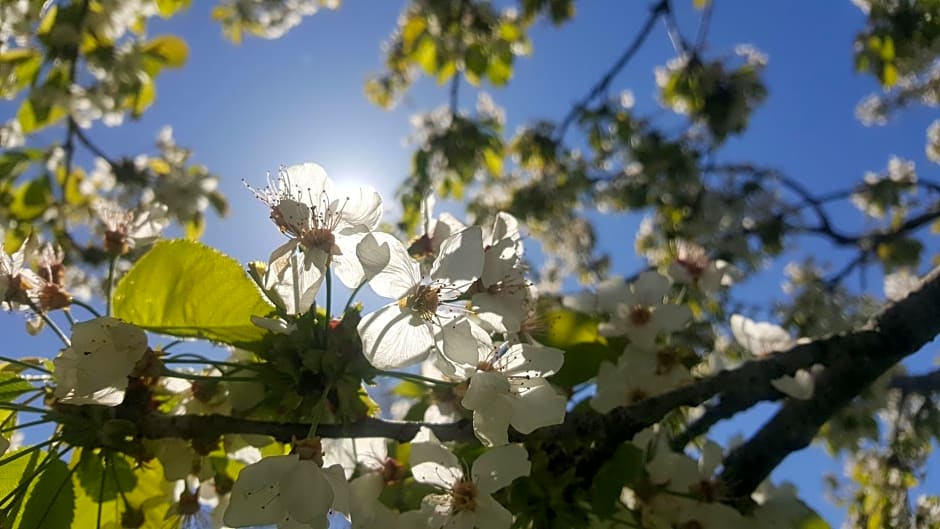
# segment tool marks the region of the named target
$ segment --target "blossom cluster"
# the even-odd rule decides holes
[[[370,186],[341,190],[316,163],[283,167],[257,195],[270,209],[270,219],[285,237],[253,277],[275,308],[276,316],[252,320],[272,337],[309,337],[319,322],[332,334],[314,347],[347,354],[343,323],[350,318],[356,356],[370,371],[361,379],[384,375],[410,377],[447,388],[452,400],[431,403],[424,413],[425,423],[456,422],[472,416],[472,430],[484,448],[470,453],[441,442],[425,427],[409,442],[407,456],[391,453],[384,439],[321,439],[313,434],[324,416],[342,422],[328,387],[295,417],[312,422],[309,435],[284,447],[246,435],[209,440],[168,438],[143,440],[138,458],[158,461],[165,480],[178,483],[169,515],[203,519],[217,527],[275,525],[280,529],[329,527],[331,514],[343,514],[355,528],[422,528],[509,529],[514,519],[497,492],[534,471],[527,450],[514,436],[564,423],[569,398],[548,378],[562,370],[566,353],[534,339],[536,290],[526,277],[522,230],[514,216],[499,212],[486,228],[465,224],[447,213],[434,217],[430,200],[424,206],[423,232],[408,245],[381,229],[383,200]],[[66,405],[131,406],[143,394],[147,414],[157,405],[163,413],[193,415],[218,414],[248,417],[277,391],[249,373],[279,368],[282,358],[236,350],[229,360],[208,371],[168,371],[165,351],[150,347],[143,329],[108,315],[73,324],[65,347],[52,363],[53,401]],[[589,406],[602,414],[694,382],[688,349],[679,336],[694,318],[685,290],[707,295],[730,281],[726,263],[709,259],[700,247],[682,241],[667,266],[643,272],[630,282],[616,276],[600,283],[595,290],[563,298],[564,305],[595,318],[599,339],[624,345],[618,357],[600,364]],[[668,450],[663,436],[650,429],[634,439],[633,446],[643,453],[641,475],[623,490],[617,509],[630,510],[645,527],[738,527],[752,522],[726,503],[713,474],[722,449],[706,441],[698,464],[685,453]],[[47,312],[53,284],[63,293],[62,308],[71,302],[65,288],[53,281],[56,249],[28,242],[12,254],[0,253],[0,299],[11,308]],[[167,209],[158,202],[131,212],[105,201],[95,204],[104,248],[116,259],[153,242],[167,223]],[[750,354],[760,356],[796,343],[785,330],[735,315],[731,320],[731,333]],[[786,490],[769,489],[755,496],[759,522],[768,526],[798,519],[800,503]],[[334,276],[355,294],[366,285],[389,302],[372,311],[345,310],[340,319],[332,320],[330,295]],[[777,389],[793,398],[809,398],[813,391],[811,370],[773,381]],[[431,491],[409,504],[388,502],[386,491],[406,484],[426,486]],[[111,424],[92,437],[117,446],[129,442],[120,427]],[[291,392],[316,394],[304,377]],[[42,254],[47,264],[37,272],[29,264]],[[305,344],[302,370],[315,365]],[[326,310],[316,308],[322,290],[326,295]],[[353,394],[362,389],[362,380],[356,377]],[[420,367],[421,374],[396,371]],[[236,467],[219,467],[219,457]],[[0,437],[0,448],[7,448],[10,440]],[[267,446],[264,458],[256,446]]]

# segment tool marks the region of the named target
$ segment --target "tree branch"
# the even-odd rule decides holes
[[[614,78],[625,66],[640,49],[654,28],[657,20],[669,10],[669,0],[661,0],[651,7],[649,16],[640,31],[627,48],[607,72],[592,88],[586,96],[576,103],[574,107],[563,118],[556,130],[555,140],[560,142],[569,127],[578,115],[586,110],[588,105],[597,97],[606,91]]]
[[[814,396],[807,400],[788,399],[780,411],[749,440],[729,454],[720,477],[732,497],[747,497],[787,455],[808,445],[824,423],[883,373],[903,358],[917,351],[940,332],[940,267],[924,278],[919,289],[904,299],[890,306],[863,330],[842,336],[847,340],[835,351],[832,362],[816,379]]]
[[[909,393],[917,393],[923,395],[928,395],[936,393],[940,394],[940,369],[925,374],[915,375],[898,376],[893,378],[890,383],[890,387]]]

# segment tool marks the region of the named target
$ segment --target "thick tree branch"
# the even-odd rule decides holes
[[[940,332],[940,268],[936,268],[922,281],[921,287],[906,298],[890,306],[864,330],[842,336],[847,339],[839,347],[828,366],[816,379],[814,396],[807,400],[788,399],[780,411],[752,438],[729,454],[720,477],[733,497],[747,497],[786,456],[807,446],[823,424],[878,377],[903,358],[917,351]]]

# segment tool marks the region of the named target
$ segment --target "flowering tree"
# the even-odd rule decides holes
[[[457,106],[460,86],[510,83],[514,61],[530,52],[529,29],[540,19],[564,25],[575,16],[575,0],[520,0],[504,10],[485,0],[410,0],[385,48],[386,70],[366,83],[366,95],[381,107],[392,106],[420,74],[450,85],[450,105],[417,117],[412,173],[399,190],[403,217],[383,223],[383,197],[369,187],[350,188],[313,162],[283,167],[264,184],[248,182],[284,239],[263,261],[242,264],[198,242],[208,208],[226,213],[215,175],[195,164],[167,129],[158,136],[156,154],[114,158],[91,139],[91,128],[141,116],[154,101],[159,73],[185,63],[188,47],[178,36],[148,36],[150,18],[172,18],[188,0],[4,0],[0,5],[0,95],[15,106],[15,117],[0,127],[0,301],[8,312],[25,314],[28,333],[57,333],[63,348],[36,357],[3,348],[0,381],[0,528],[327,526],[347,522],[356,528],[826,528],[790,486],[766,480],[781,460],[815,440],[847,459],[851,473],[833,484],[848,511],[847,527],[939,527],[940,496],[909,496],[940,433],[940,372],[907,374],[900,362],[940,334],[940,271],[918,277],[926,257],[924,228],[939,225],[940,184],[917,175],[911,162],[895,157],[849,190],[820,194],[780,171],[750,162],[715,163],[727,138],[745,132],[750,112],[768,95],[760,78],[767,59],[754,48],[740,46],[730,58],[705,52],[714,0],[694,0],[699,25],[693,38],[680,27],[670,0],[651,0],[647,17],[606,74],[560,120],[532,123],[507,137],[502,110],[485,96],[471,115]],[[930,0],[855,0],[868,17],[855,40],[855,67],[876,77],[884,89],[858,105],[860,121],[874,126],[909,107],[937,106],[940,4]],[[856,255],[833,272],[808,260],[788,267],[788,301],[773,308],[778,323],[755,321],[732,308],[734,286],[759,272],[765,262],[811,235]],[[683,117],[679,130],[635,111],[628,92],[609,98],[613,80],[662,23],[674,43],[677,58],[655,72],[662,105]],[[320,8],[340,7],[331,0],[223,0],[213,12],[229,39],[277,38]],[[635,247],[648,266],[627,278],[609,273],[610,259],[595,248],[594,228],[585,209],[646,213]],[[781,406],[751,438],[723,447],[708,438],[712,426],[765,400]],[[845,279],[875,265],[884,269],[887,300],[845,286]],[[862,227],[854,232],[833,220],[829,207],[841,200],[857,205]],[[465,200],[469,221],[433,213],[434,195]],[[927,129],[927,157],[940,162],[940,120]],[[225,345],[228,358],[191,352],[199,340]],[[364,287],[390,302],[371,311],[356,301]],[[540,244],[545,261],[526,260],[526,244]],[[582,290],[561,293],[562,280],[579,277]],[[76,163],[80,148],[97,157],[93,168]],[[182,228],[183,239],[160,238],[171,223]],[[337,280],[352,293],[339,301]]]

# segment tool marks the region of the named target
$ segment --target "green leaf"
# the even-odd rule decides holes
[[[143,78],[137,92],[131,97],[128,105],[134,118],[139,118],[155,100],[156,96],[155,82],[148,76],[142,76]]]
[[[14,179],[24,172],[35,162],[43,159],[43,151],[39,149],[29,148],[27,149],[16,149],[10,150],[0,155],[0,181]]]
[[[23,134],[28,134],[36,131],[54,123],[66,115],[63,109],[59,105],[51,106],[43,105],[35,103],[33,99],[27,98],[23,102],[17,112],[16,118],[20,124]]]
[[[17,493],[11,497],[11,500],[0,517],[0,527],[10,527],[22,507],[28,488],[32,486],[29,482],[34,478],[33,474],[43,461],[46,454],[39,450],[33,450],[31,454],[23,456],[0,465],[0,497],[5,497],[18,489]],[[4,458],[11,456],[8,451]],[[28,450],[24,448],[19,451]]]
[[[32,391],[34,388],[30,383],[17,375],[8,371],[0,371],[0,402],[11,402],[19,396],[25,393]]]
[[[426,388],[414,382],[407,381],[403,381],[393,389],[393,394],[403,397],[417,399],[421,399],[428,393]]]
[[[120,492],[133,490],[136,486],[137,479],[128,463],[122,456],[116,455],[107,458],[107,464],[103,455],[94,451],[81,449],[76,468],[76,476],[81,487],[88,496],[109,501],[115,499]]]
[[[593,378],[604,360],[614,361],[619,355],[623,348],[611,347],[604,338],[597,334],[597,321],[589,316],[567,309],[560,308],[547,311],[543,317],[548,326],[545,333],[537,337],[539,342],[551,347],[555,347],[565,351],[565,362],[561,370],[551,377],[552,383],[565,387],[570,387]]]
[[[182,9],[188,8],[192,0],[156,0],[156,3],[160,16],[164,18],[169,18],[177,12]]]
[[[613,457],[604,464],[593,477],[590,492],[592,506],[596,515],[603,517],[612,515],[619,501],[620,493],[624,486],[639,478],[642,474],[644,466],[643,457],[643,451],[630,443],[624,443],[618,448]]]
[[[265,332],[251,323],[251,316],[265,316],[272,312],[273,306],[268,303],[237,261],[215,250],[197,242],[185,240],[160,241],[133,266],[117,287],[114,294],[114,316],[154,332],[183,337],[197,337],[248,348],[261,339]]]
[[[45,467],[42,473],[33,484],[20,519],[16,527],[21,529],[66,528],[71,526],[73,518],[75,499],[70,469],[62,460],[55,459]]]
[[[80,485],[79,476],[73,474],[73,488],[75,495],[75,519],[71,527],[75,529],[84,529],[98,527],[121,527],[120,516],[129,507],[143,511],[145,522],[142,528],[160,528],[174,526],[166,517],[167,511],[174,500],[172,496],[173,484],[164,479],[162,467],[157,459],[152,459],[145,464],[133,468],[134,486],[112,499],[103,499],[100,512],[98,499],[101,494],[101,481],[97,483],[97,490],[92,483],[87,490]],[[120,471],[121,467],[134,465],[134,461],[114,453],[110,458],[115,464],[115,470]],[[122,487],[131,483],[124,478],[119,478],[118,485]],[[72,465],[80,464],[77,459],[73,458]],[[97,517],[101,513],[100,525]],[[124,463],[116,463],[121,458]],[[127,505],[123,504],[126,497]],[[113,487],[115,482],[111,481]]]
[[[437,71],[437,52],[434,40],[431,36],[426,35],[419,40],[415,50],[412,54],[413,60],[424,69],[427,74],[432,75]]]
[[[142,46],[142,51],[149,57],[156,60],[160,63],[157,71],[162,67],[179,68],[185,64],[188,56],[188,47],[186,43],[182,38],[172,35],[163,35],[154,38]],[[148,68],[148,72],[152,75],[158,72],[151,72]]]
[[[12,201],[9,206],[9,213],[15,218],[20,221],[31,221],[41,216],[52,203],[53,199],[49,181],[45,178],[39,178],[31,181],[25,182],[12,190]]]

